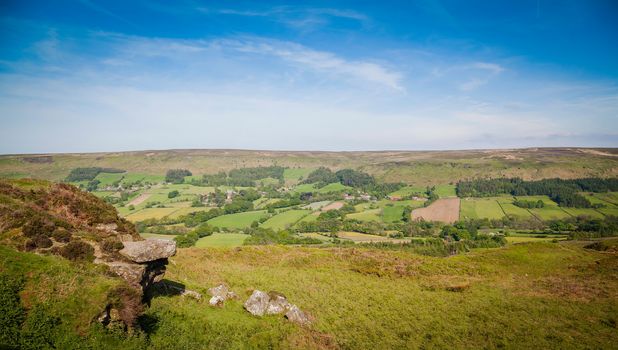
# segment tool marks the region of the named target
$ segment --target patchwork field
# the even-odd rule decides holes
[[[412,212],[412,219],[414,220],[439,221],[453,223],[459,219],[460,203],[460,198],[445,198],[443,199],[439,199],[427,207],[415,209]]]

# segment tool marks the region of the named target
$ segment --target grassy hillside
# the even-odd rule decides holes
[[[55,154],[41,162],[33,161],[33,156],[10,155],[0,156],[0,177],[31,177],[58,180],[64,179],[72,168],[96,166],[127,170],[126,179],[141,178],[155,175],[159,181],[168,169],[183,168],[191,170],[194,175],[224,171],[242,167],[277,165],[293,168],[285,172],[285,178],[288,183],[295,183],[312,169],[323,166],[339,169],[347,167],[363,169],[383,181],[402,181],[419,186],[453,183],[461,179],[484,177],[511,177],[518,176],[527,179],[554,177],[572,178],[590,176],[618,176],[618,151],[614,149],[551,149],[536,149],[412,152],[394,151],[372,152],[308,152],[223,150],[183,150],[74,154]],[[102,179],[106,183],[119,175],[105,175]]]
[[[230,302],[222,309],[209,308],[198,302],[177,297],[154,299],[147,315],[157,320],[149,339],[153,348],[254,347],[289,348],[562,348],[611,348],[618,340],[616,325],[618,310],[618,256],[583,249],[572,243],[534,243],[513,245],[501,249],[479,250],[469,254],[444,258],[423,257],[402,252],[361,249],[325,249],[278,247],[244,247],[240,250],[205,250],[196,248],[181,250],[170,267],[168,277],[200,291],[225,281],[241,295],[241,302]],[[279,291],[310,314],[314,321],[309,328],[297,327],[278,317],[255,318],[243,310],[241,303],[253,288]]]

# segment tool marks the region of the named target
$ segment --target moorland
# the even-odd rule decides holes
[[[284,348],[610,348],[617,342],[618,284],[618,189],[618,149],[536,148],[505,150],[397,152],[309,152],[217,150],[181,150],[79,154],[0,155],[2,270],[3,314],[18,316],[0,320],[3,326],[13,329],[12,338],[2,338],[3,344],[35,347],[41,339],[57,348]],[[72,260],[57,230],[70,231],[74,240],[106,242],[117,237],[98,238],[97,212],[133,235],[176,242],[177,249],[164,276],[143,298],[145,305],[120,330],[102,326],[96,316],[117,297],[119,279],[94,263],[94,256]],[[280,292],[304,311],[310,322],[300,325],[275,316],[256,317],[243,309],[243,303],[255,289]],[[238,299],[226,301],[223,307],[211,307],[208,302],[169,292],[169,284],[207,296],[209,288],[223,283],[239,295]],[[81,225],[80,207],[88,203],[88,222]],[[66,201],[54,201],[55,193],[75,193]],[[66,207],[75,211],[67,220]],[[26,213],[17,221],[14,212]],[[114,257],[121,244],[108,254]]]

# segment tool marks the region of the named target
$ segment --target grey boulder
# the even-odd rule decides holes
[[[132,261],[138,263],[144,263],[161,259],[165,259],[173,256],[176,252],[176,242],[171,240],[155,239],[148,239],[148,240],[129,242],[124,242],[124,248],[119,251],[120,254]]]

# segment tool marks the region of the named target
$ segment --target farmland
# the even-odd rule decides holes
[[[460,203],[460,198],[451,198],[447,199],[440,199],[424,208],[415,209],[412,213],[413,220],[423,219],[427,221],[439,221],[451,223],[456,221],[459,219]]]

